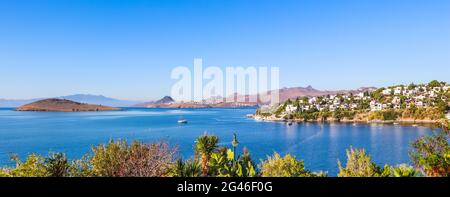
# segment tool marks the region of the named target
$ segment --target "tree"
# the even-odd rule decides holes
[[[365,149],[353,149],[352,147],[346,151],[347,157],[347,162],[344,168],[338,159],[339,172],[337,177],[382,177],[389,176],[390,172],[390,168],[386,165],[383,170],[373,162],[371,161],[371,157],[365,153]]]
[[[436,80],[432,80],[432,81],[428,83],[428,86],[432,88],[434,87],[438,87],[442,84],[440,82]]]
[[[438,133],[430,136],[425,136],[415,141],[412,145],[413,149],[410,153],[411,158],[415,167],[421,170],[425,175],[434,177],[439,176],[450,176],[450,149],[449,140],[447,134],[443,132]]]
[[[305,169],[303,160],[298,160],[292,155],[288,154],[282,157],[277,153],[275,152],[272,156],[268,156],[266,160],[261,163],[261,176],[266,177],[292,177],[311,176],[311,173]]]
[[[413,83],[412,83],[408,85],[408,90],[411,90],[416,88],[418,86]]]
[[[195,146],[195,151],[197,155],[201,157],[202,173],[203,177],[208,175],[209,166],[208,168],[208,163],[212,153],[218,148],[218,144],[219,140],[217,136],[211,135],[209,135],[205,133],[205,134],[197,138]]]

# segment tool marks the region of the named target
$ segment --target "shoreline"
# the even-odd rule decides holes
[[[415,119],[385,120],[353,120],[345,119],[339,120],[335,119],[317,120],[307,120],[293,119],[289,119],[279,118],[271,116],[261,116],[253,114],[252,116],[248,115],[247,117],[252,119],[256,121],[273,122],[297,123],[348,123],[371,124],[391,124],[398,125],[396,124],[403,125],[419,125],[426,126],[435,125],[440,127],[441,120],[418,119],[413,120]]]

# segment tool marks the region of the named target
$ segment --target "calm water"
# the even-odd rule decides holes
[[[328,124],[306,123],[289,126],[282,123],[260,122],[245,118],[246,114],[253,113],[255,109],[153,109],[129,108],[123,111],[109,112],[89,112],[71,113],[49,112],[17,112],[10,109],[0,109],[0,165],[12,165],[8,155],[15,153],[22,157],[31,152],[45,154],[49,151],[62,151],[72,158],[78,158],[90,150],[92,145],[106,142],[110,139],[124,139],[131,140],[136,139],[146,142],[151,142],[163,139],[167,140],[172,144],[179,144],[180,154],[187,158],[193,154],[193,144],[196,137],[206,132],[218,135],[221,141],[221,145],[231,146],[232,133],[237,132],[240,143],[239,148],[248,147],[254,159],[258,161],[274,151],[281,153],[291,153],[304,160],[308,169],[328,171],[330,175],[337,175],[337,160],[346,161],[345,149],[351,146],[366,149],[377,163],[382,164],[387,163],[392,164],[405,163],[409,162],[408,152],[410,143],[419,137],[432,131],[430,128],[393,125],[341,124]],[[190,122],[184,125],[176,123],[179,118],[185,118]]]

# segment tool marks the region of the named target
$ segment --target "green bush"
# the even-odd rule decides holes
[[[401,164],[395,167],[391,167],[391,177],[416,177],[420,175],[420,173],[414,169],[414,167],[405,164]]]
[[[141,177],[168,176],[169,170],[175,159],[176,149],[172,148],[167,143],[162,142],[151,144],[144,144],[136,141],[131,144],[127,144],[126,141],[111,141],[107,144],[98,146],[93,148],[93,155],[90,160],[92,168],[92,174],[96,176],[123,176],[127,177],[134,176]]]
[[[13,157],[12,159],[16,161],[16,167],[14,168],[6,168],[1,171],[3,171],[2,176],[11,177],[43,177],[47,176],[48,172],[47,174],[46,168],[44,164],[45,159],[42,156],[34,154],[32,154],[27,157],[25,161],[23,162],[17,157]]]
[[[445,132],[439,132],[441,133],[434,134],[430,136],[425,136],[415,141],[412,145],[413,149],[410,153],[413,163],[415,167],[420,169],[425,175],[435,177],[446,176],[446,177],[450,176],[450,148],[448,136]]]
[[[311,176],[311,173],[304,168],[304,162],[295,158],[295,156],[288,154],[283,157],[281,157],[278,153],[274,153],[272,156],[268,156],[266,160],[261,162],[261,176],[266,177],[298,177]]]
[[[383,169],[378,166],[373,162],[371,160],[370,156],[366,154],[364,149],[355,149],[351,148],[345,152],[347,152],[347,162],[344,168],[338,159],[339,172],[337,177],[385,177],[390,175],[390,168],[386,165],[384,169]]]

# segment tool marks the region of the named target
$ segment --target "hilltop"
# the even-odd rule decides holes
[[[52,99],[46,99],[33,102],[16,108],[17,111],[46,111],[51,112],[49,111],[56,112],[71,112],[94,111],[111,111],[120,110],[120,108],[117,108],[100,105],[81,103],[65,99],[54,98]]]

